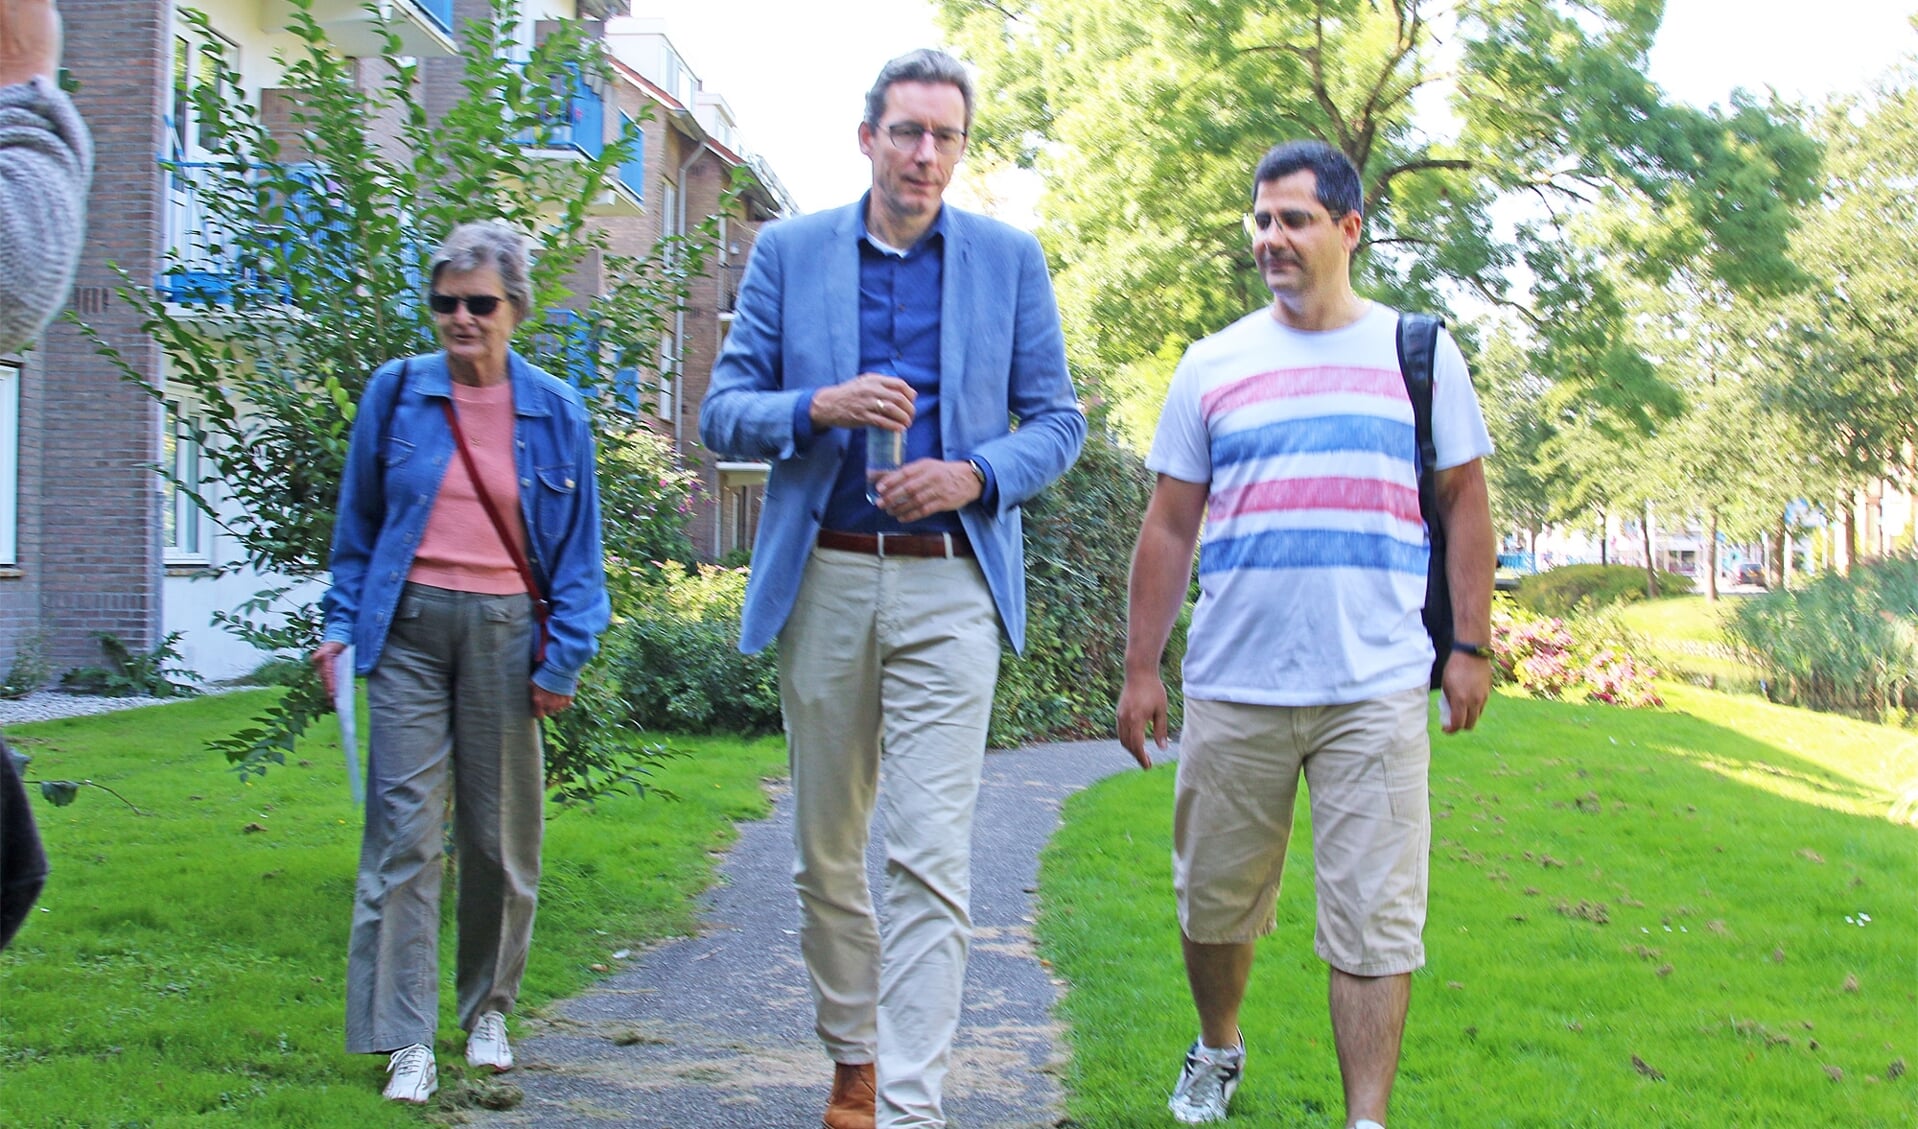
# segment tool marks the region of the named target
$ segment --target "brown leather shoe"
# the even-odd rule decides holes
[[[873,1064],[846,1065],[836,1063],[833,1087],[823,1118],[824,1129],[874,1129],[876,1100],[875,1087],[875,1069]]]

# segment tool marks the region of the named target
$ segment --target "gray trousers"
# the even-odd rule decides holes
[[[416,1043],[433,1044],[438,1012],[438,944],[445,812],[450,781],[458,881],[456,978],[459,1024],[469,1032],[484,1011],[511,1011],[525,970],[537,900],[543,809],[543,763],[530,689],[533,620],[529,597],[463,593],[408,583],[368,689],[370,720],[366,816],[348,959],[346,1041],[350,1053],[388,1052]]]

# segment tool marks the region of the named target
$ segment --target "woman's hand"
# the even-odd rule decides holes
[[[532,712],[536,720],[552,716],[570,707],[574,700],[574,696],[557,694],[548,691],[534,683],[531,688],[532,694]]]
[[[346,649],[345,644],[335,641],[322,643],[312,654],[310,661],[319,674],[324,687],[329,704],[336,697],[337,689],[336,658]]]

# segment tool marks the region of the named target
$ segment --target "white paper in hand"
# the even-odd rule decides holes
[[[1438,694],[1439,702],[1439,713],[1441,729],[1449,729],[1452,724],[1452,714],[1449,699],[1442,689]]]
[[[341,743],[344,753],[351,798],[356,803],[363,803],[364,796],[359,764],[355,702],[354,648],[350,645],[334,657],[335,685],[333,704],[338,719]]]

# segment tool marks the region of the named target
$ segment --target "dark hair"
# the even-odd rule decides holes
[[[1307,170],[1315,174],[1317,199],[1334,218],[1350,213],[1363,214],[1363,193],[1358,170],[1343,152],[1320,140],[1293,140],[1276,145],[1266,153],[1257,166],[1252,187],[1252,195],[1255,202],[1260,185],[1286,177],[1298,171]]]
[[[919,49],[890,60],[882,69],[865,98],[865,123],[876,128],[885,110],[885,95],[891,85],[901,82],[943,83],[957,86],[964,101],[967,130],[971,127],[974,105],[974,93],[971,78],[962,63],[948,53],[934,49]]]

